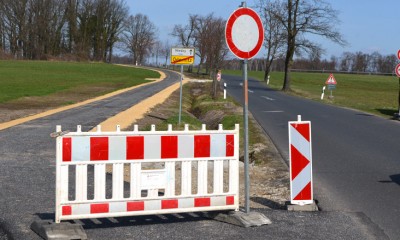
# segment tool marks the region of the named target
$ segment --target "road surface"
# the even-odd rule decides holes
[[[303,120],[310,120],[312,124],[314,191],[322,211],[362,212],[381,228],[392,239],[400,239],[400,122],[385,119],[361,112],[353,110],[326,105],[321,103],[292,96],[268,89],[255,80],[249,80],[249,109],[253,115],[272,139],[284,158],[288,160],[288,121],[297,121],[297,115],[301,115]],[[243,92],[241,84],[243,80],[242,77],[222,76],[228,86],[228,93],[241,102]]]

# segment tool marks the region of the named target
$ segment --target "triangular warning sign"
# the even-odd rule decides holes
[[[330,85],[336,85],[337,84],[336,80],[333,75],[334,74],[330,74],[330,75],[326,81],[325,84]]]

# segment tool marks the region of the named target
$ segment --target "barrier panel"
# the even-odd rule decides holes
[[[239,125],[236,125],[234,130],[223,130],[222,125],[216,130],[207,130],[204,124],[201,131],[189,131],[187,124],[184,131],[172,131],[172,127],[168,126],[168,131],[156,131],[153,125],[151,131],[139,131],[137,126],[131,131],[122,132],[118,125],[116,132],[101,132],[101,126],[97,126],[97,132],[81,132],[81,125],[77,127],[77,132],[70,132],[62,136],[57,136],[56,167],[56,223],[65,220],[95,218],[178,213],[202,211],[229,210],[239,210]],[[57,132],[61,132],[61,126],[57,126]]]
[[[298,121],[289,122],[289,145],[290,167],[290,179],[291,201],[292,204],[304,205],[313,203],[312,165],[311,131],[311,121],[301,121],[301,116],[298,116]]]

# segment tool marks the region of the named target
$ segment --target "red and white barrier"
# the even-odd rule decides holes
[[[155,131],[154,125],[151,131],[138,131],[136,125],[134,131],[128,132],[121,132],[118,127],[116,132],[101,132],[99,125],[98,132],[82,132],[79,125],[77,132],[71,132],[57,138],[56,203],[56,223],[64,220],[109,217],[115,217],[220,210],[239,210],[239,195],[238,191],[239,177],[238,165],[239,157],[239,129],[238,124],[234,130],[222,130],[222,124],[218,130],[206,130],[204,125],[202,131],[189,131],[187,125],[184,131],[173,131],[170,125],[168,131]],[[212,178],[208,178],[208,170],[213,167]],[[178,191],[175,189],[178,181],[181,187]],[[107,178],[107,171],[111,171],[112,177]],[[181,171],[180,177],[176,175],[177,170]],[[193,171],[197,171],[197,176],[192,176]],[[209,186],[211,182],[213,187],[211,192]],[[123,181],[128,175],[129,181]],[[224,185],[224,176],[228,183]],[[61,132],[60,125],[56,132]],[[193,181],[197,184],[193,189]]]
[[[291,204],[296,204],[300,205],[311,204],[313,203],[313,194],[312,171],[312,161],[311,126],[311,121],[301,121],[301,116],[298,116],[298,121],[293,122],[289,122],[289,145],[290,167],[290,178],[291,200]]]

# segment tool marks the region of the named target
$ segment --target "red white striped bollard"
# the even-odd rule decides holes
[[[301,115],[298,116],[298,121],[289,122],[289,145],[290,167],[290,178],[291,200],[291,204],[300,205],[305,205],[314,203],[313,202],[312,164],[311,128],[311,121],[301,121]]]

